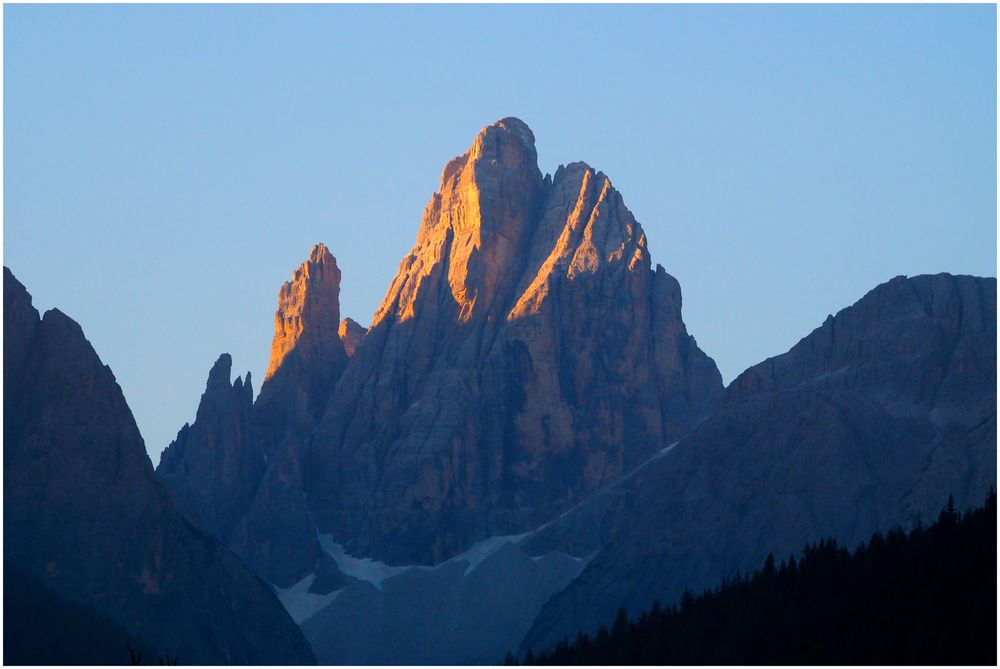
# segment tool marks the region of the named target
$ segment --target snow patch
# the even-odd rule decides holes
[[[306,576],[295,584],[284,589],[276,589],[277,597],[295,623],[300,625],[336,599],[343,589],[322,595],[308,592],[316,577],[314,573]]]
[[[521,534],[489,537],[476,543],[464,552],[455,555],[438,565],[433,566],[421,565],[406,565],[392,566],[370,558],[359,558],[349,555],[341,544],[336,543],[330,534],[317,535],[322,549],[333,558],[341,572],[349,576],[371,583],[381,590],[383,581],[412,569],[418,569],[427,571],[435,569],[445,564],[461,561],[468,562],[464,575],[468,575],[485,560],[509,543],[516,544],[532,533],[528,532]]]
[[[369,558],[359,558],[349,555],[342,545],[333,541],[332,535],[325,535],[321,534],[318,538],[322,549],[333,558],[341,572],[351,577],[371,583],[380,590],[385,579],[398,575],[413,567],[408,565],[404,566],[391,566]]]
[[[508,543],[516,544],[529,535],[530,531],[517,535],[511,535],[490,537],[478,542],[465,551],[448,559],[446,563],[464,560],[469,563],[463,575],[468,575],[486,559],[502,548]]]
[[[671,444],[658,451],[657,455],[651,459],[656,459],[659,457],[661,457],[672,450],[681,442],[676,441]]]
[[[671,444],[661,449],[623,476],[591,494],[572,507],[568,509],[555,518],[541,525],[531,532],[518,536],[523,537],[540,532],[553,525],[580,508],[590,500],[602,494],[634,476],[652,462],[660,459],[674,449],[680,442],[676,441]]]

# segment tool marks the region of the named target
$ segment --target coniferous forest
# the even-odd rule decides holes
[[[951,502],[932,526],[875,535],[852,553],[828,539],[806,547],[798,561],[793,557],[778,564],[769,556],[761,569],[747,577],[739,575],[698,596],[686,591],[678,605],[663,609],[658,603],[634,620],[621,609],[610,630],[602,627],[595,636],[581,635],[571,644],[564,641],[549,653],[525,658],[525,664],[571,665],[840,664],[945,664],[996,665],[997,538],[996,496],[992,492],[983,506],[960,515]]]

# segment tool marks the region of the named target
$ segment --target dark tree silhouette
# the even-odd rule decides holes
[[[996,496],[992,491],[983,506],[963,514],[957,513],[952,497],[934,525],[925,528],[920,524],[908,533],[899,529],[876,535],[852,553],[828,538],[806,546],[799,561],[793,556],[779,565],[769,555],[761,569],[748,577],[738,574],[717,588],[696,596],[686,589],[677,605],[665,609],[658,603],[632,622],[621,608],[610,631],[602,626],[592,641],[585,633],[538,657],[526,656],[525,664],[576,665],[615,664],[661,665],[688,664],[951,664],[996,665],[997,579]]]

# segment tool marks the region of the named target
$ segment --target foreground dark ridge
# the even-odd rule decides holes
[[[146,642],[134,636],[89,606],[81,605],[59,596],[36,579],[9,565],[5,565],[3,578],[4,644],[4,661],[6,665],[122,665],[131,662],[130,649],[156,662],[157,655]]]
[[[40,316],[24,286],[4,268],[3,571],[16,568],[64,600],[92,609],[153,649],[181,657],[187,664],[311,664],[316,661],[307,643],[268,585],[252,573],[231,551],[183,519],[154,472],[135,421],[112,371],[101,360],[77,323],[55,308]],[[12,616],[4,616],[4,642],[16,640]]]
[[[621,609],[611,631],[602,626],[593,639],[582,633],[572,645],[565,642],[536,659],[528,655],[525,664],[574,665],[940,664],[996,665],[996,495],[992,491],[983,506],[961,515],[950,505],[930,528],[916,528],[908,534],[899,529],[874,535],[869,542],[851,553],[830,539],[806,547],[799,562],[793,557],[776,568],[772,556],[749,578],[739,577],[697,597],[686,591],[679,605],[662,611],[658,603],[634,622]]]

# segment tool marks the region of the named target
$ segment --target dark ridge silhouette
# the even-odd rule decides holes
[[[663,610],[658,603],[633,621],[622,607],[610,630],[602,626],[593,638],[583,633],[571,644],[564,640],[552,652],[525,658],[525,664],[560,665],[686,665],[835,664],[996,665],[997,524],[995,492],[991,492],[984,505],[962,515],[956,512],[952,499],[933,525],[906,533],[900,529],[876,535],[852,553],[828,539],[807,546],[798,561],[793,557],[777,566],[770,555],[761,569],[748,577],[739,575],[696,597],[686,590],[679,604]],[[504,664],[516,663],[509,652]]]
[[[91,608],[61,597],[35,579],[6,563],[3,578],[3,605],[4,619],[3,648],[5,665],[117,665],[142,664],[142,657],[148,658],[155,664],[158,660],[176,665],[177,659],[167,656],[162,659],[143,641],[128,633],[118,625],[97,613]]]

